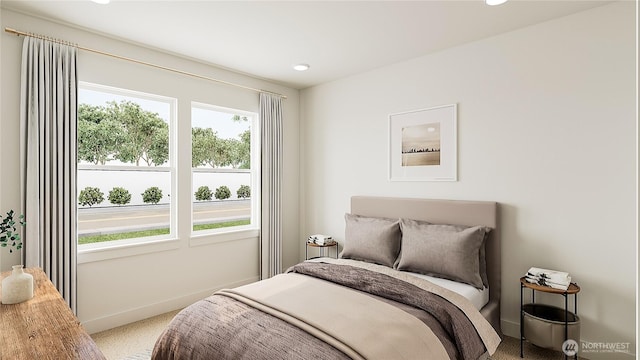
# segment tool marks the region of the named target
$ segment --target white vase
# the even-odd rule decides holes
[[[33,282],[33,275],[24,272],[23,265],[15,265],[11,274],[2,280],[2,298],[1,300],[2,304],[16,304],[31,299],[33,296],[34,289]]]

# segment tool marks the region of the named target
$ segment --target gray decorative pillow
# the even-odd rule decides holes
[[[340,255],[341,258],[346,258],[365,261],[392,267],[400,251],[401,237],[399,220],[359,216],[347,213],[345,216],[346,227],[345,228],[345,240],[343,250]]]
[[[415,272],[448,279],[469,284],[480,289],[485,285],[481,273],[481,263],[480,258],[484,245],[485,235],[488,229],[483,226],[466,227],[462,226],[433,224],[405,219],[401,219],[402,239],[402,252],[397,266],[398,270]]]
[[[492,229],[488,227],[484,227],[485,231],[484,239],[481,246],[479,252],[480,274],[484,286],[489,287],[486,263],[486,242]],[[470,228],[472,226],[455,225],[441,224],[440,227],[444,230],[449,228],[453,231],[461,231],[465,229]]]

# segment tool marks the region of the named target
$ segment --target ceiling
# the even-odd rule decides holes
[[[545,0],[512,0],[500,6],[486,6],[482,0],[411,1],[142,1],[113,0],[108,6],[86,1],[13,1],[1,0],[3,8],[43,17],[183,56],[299,89],[319,84],[495,35],[606,4],[611,1]],[[292,64],[307,63],[312,67],[304,72],[293,71]],[[88,47],[92,44],[79,44]],[[16,28],[21,31],[31,30]]]

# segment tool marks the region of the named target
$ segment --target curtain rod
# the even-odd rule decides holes
[[[282,98],[287,99],[285,95],[269,91],[246,86],[233,83],[205,76],[180,70],[159,65],[139,60],[118,55],[94,49],[89,48],[65,41],[37,34],[19,31],[11,28],[5,27],[5,32],[12,33],[21,36],[26,36],[46,40],[57,43],[75,47],[82,50],[99,54],[148,66],[197,78],[219,83],[257,92],[263,92],[282,97]]]

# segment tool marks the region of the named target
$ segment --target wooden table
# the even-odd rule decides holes
[[[35,286],[33,298],[22,303],[9,305],[0,304],[0,359],[106,359],[90,336],[85,331],[57,290],[42,270],[38,268],[29,268],[24,271],[33,274]],[[1,273],[0,279],[10,275],[11,271]]]

